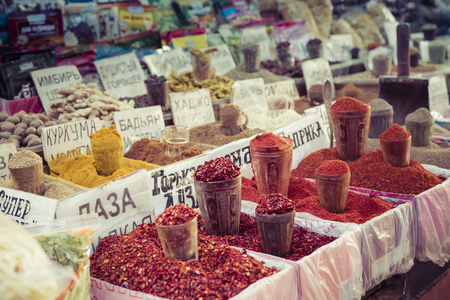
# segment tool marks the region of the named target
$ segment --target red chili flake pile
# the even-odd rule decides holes
[[[90,275],[94,278],[129,289],[165,298],[174,299],[228,299],[236,295],[253,283],[262,278],[273,275],[278,272],[275,267],[267,267],[261,262],[248,255],[230,247],[226,244],[210,238],[206,233],[199,235],[199,260],[186,262],[165,258],[154,222],[140,225],[129,234],[110,236],[103,238],[96,251],[91,257]]]
[[[385,131],[379,136],[380,141],[395,141],[404,140],[408,139],[411,135],[411,134],[398,124],[393,124]]]
[[[410,166],[400,168],[390,166],[385,163],[383,159],[381,150],[373,150],[354,161],[349,164],[351,171],[351,186],[362,187],[375,190],[396,193],[417,195],[443,182],[443,180],[427,170],[418,162],[414,160],[410,160]]]
[[[383,161],[381,149],[367,153],[355,161],[348,163],[351,173],[351,186],[360,187],[381,191],[403,194],[408,194],[417,195],[443,182],[440,178],[423,168],[421,164],[414,160],[410,160],[410,166],[400,168],[389,166]],[[312,153],[303,159],[299,164],[296,169],[292,170],[291,175],[296,177],[309,178],[314,178],[314,170],[318,167],[326,160],[331,160],[338,159],[338,155],[337,148],[326,148]],[[292,199],[290,195],[287,196]]]
[[[291,171],[291,175],[296,177],[309,178],[315,178],[315,171],[321,164],[327,160],[335,160],[339,159],[339,155],[336,147],[334,148],[325,148],[312,153],[307,156],[300,162],[296,168]]]
[[[192,208],[182,203],[178,203],[173,206],[171,206],[158,216],[155,222],[159,225],[165,226],[169,226],[180,225],[185,223],[191,220],[200,214]]]
[[[331,111],[341,111],[346,112],[357,111],[361,111],[368,110],[369,106],[358,100],[354,98],[350,97],[341,97],[343,98],[339,98],[331,107]]]
[[[238,177],[241,173],[240,172],[240,168],[235,164],[228,158],[220,157],[211,160],[204,163],[204,165],[198,168],[194,174],[195,180],[206,182],[212,182],[228,180]]]
[[[212,239],[220,243],[225,243],[231,246],[234,246],[258,252],[263,253],[261,242],[258,232],[255,218],[251,217],[246,214],[240,213],[240,220],[239,235],[231,235],[209,236]],[[284,257],[286,259],[296,261],[310,254],[319,248],[337,239],[336,237],[327,236],[307,231],[300,227],[294,227],[291,247],[289,255]],[[200,215],[198,220],[199,228],[199,235],[203,236],[207,235]]]
[[[287,213],[293,211],[295,207],[293,202],[285,196],[279,193],[276,193],[263,196],[256,208],[256,212],[260,214],[282,214]]]
[[[317,168],[315,172],[321,174],[327,175],[342,174],[350,172],[350,169],[347,163],[343,161],[336,159],[338,160],[329,160],[325,161]]]
[[[288,144],[288,142],[290,138],[286,137],[281,137],[270,132],[269,133],[265,133],[258,135],[250,141],[250,144],[256,146],[269,147],[273,147],[280,146]]]
[[[330,213],[320,204],[316,185],[310,181],[302,178],[290,177],[288,196],[294,203],[296,212],[306,212],[326,220],[343,222],[346,223],[350,222],[354,223],[361,224],[395,207],[383,199],[375,196],[371,197],[367,197],[350,191],[348,193],[345,212],[340,214]],[[253,198],[245,198],[242,194],[242,199],[260,203],[262,198],[261,195]],[[242,183],[242,187],[247,186],[252,184],[251,179]]]

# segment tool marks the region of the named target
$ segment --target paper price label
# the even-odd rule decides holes
[[[96,247],[102,238],[109,235],[123,234],[128,233],[135,229],[139,224],[151,222],[155,221],[155,216],[151,198],[147,173],[145,170],[141,169],[120,178],[87,191],[87,192],[77,195],[59,204],[56,212],[57,218],[60,218],[97,213],[100,219],[101,226],[96,232],[94,238],[94,247]]]
[[[289,80],[285,80],[273,83],[265,84],[264,86],[265,94],[266,98],[271,96],[283,94],[287,95],[294,100],[296,100],[300,98],[299,92],[298,91],[294,80],[290,79]]]
[[[0,144],[0,180],[10,180],[11,178],[8,166],[8,164],[11,158],[17,151],[16,147],[15,146],[12,142],[5,142]]]
[[[106,91],[119,97],[134,97],[143,95],[147,93],[146,87],[144,82],[145,78],[145,75],[142,69],[139,61],[135,53],[131,52],[126,54],[116,56],[95,61],[94,64],[96,68]]]
[[[57,202],[57,200],[51,199],[41,196],[17,190],[5,188],[0,188],[0,211],[4,213],[21,225],[27,225],[35,223],[40,223],[51,222],[54,218]]]
[[[267,107],[267,102],[264,81],[262,78],[256,78],[252,79],[237,81],[233,84],[232,88],[231,103],[235,104],[241,108],[245,108],[257,105]]]
[[[438,111],[441,115],[446,116],[449,108],[449,98],[446,81],[444,75],[436,75],[438,76],[433,76],[429,78],[428,90],[429,98],[429,103],[430,111]]]
[[[302,66],[302,71],[304,76],[307,90],[309,96],[309,90],[312,86],[318,84],[322,86],[326,79],[329,79],[331,84],[334,85],[333,75],[332,74],[329,63],[328,61],[322,58],[318,58],[316,59],[308,60],[302,63],[301,68]]]
[[[136,109],[129,111],[119,111],[114,114],[114,120],[115,126],[122,136],[124,149],[128,149],[135,141],[144,138],[154,139],[159,140],[161,131],[165,128],[164,120],[161,106],[154,106]]]
[[[351,35],[349,34],[334,34],[329,36],[332,45],[332,49],[333,55],[336,61],[348,61],[350,58],[350,51],[354,46],[353,39]]]
[[[260,57],[262,61],[271,59],[270,44],[270,40],[267,33],[265,26],[258,26],[260,27],[255,27],[242,29],[241,34],[241,45],[252,44],[258,44],[260,52]]]
[[[218,50],[212,53],[212,58],[211,67],[215,69],[215,71],[218,76],[222,76],[224,75],[235,68],[236,68],[236,64],[227,45],[226,44],[222,44],[214,47],[218,49]],[[215,48],[213,47],[206,47],[201,50],[205,50],[209,48]]]
[[[181,49],[173,49],[175,50],[161,53],[163,54],[156,54],[144,56],[144,60],[152,74],[160,76],[165,76],[167,79],[171,73],[173,68],[178,75],[184,72],[193,70],[192,66],[188,58]]]
[[[189,127],[193,127],[209,123],[216,122],[211,99],[209,89],[201,89],[193,91],[176,93],[169,93],[169,97],[171,102],[171,106],[173,117],[173,121],[175,125],[184,125]]]
[[[41,137],[43,145],[44,158],[50,165],[56,163],[61,159],[65,157],[72,157],[81,154],[91,155],[90,142],[89,136],[102,128],[102,124],[99,118],[95,118],[91,119],[61,124],[43,128]]]
[[[67,87],[71,84],[75,84],[82,83],[83,79],[76,66],[59,66],[50,68],[42,69],[30,72],[32,78],[35,85],[42,104],[45,110],[46,114],[50,114],[50,102],[59,98],[58,91],[63,88]]]

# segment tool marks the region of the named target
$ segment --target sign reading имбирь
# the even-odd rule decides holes
[[[102,81],[103,86],[107,92],[118,97],[134,97],[144,95],[147,93],[146,87],[144,82],[145,80],[145,75],[142,69],[139,61],[135,53],[131,52],[126,54],[116,56],[95,61],[94,63]]]
[[[50,114],[50,102],[59,98],[58,91],[63,88],[70,86],[70,84],[78,84],[83,82],[82,76],[76,66],[59,66],[50,68],[42,69],[30,72],[32,78],[35,85],[42,104],[45,110],[46,114]]]

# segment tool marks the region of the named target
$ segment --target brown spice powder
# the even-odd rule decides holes
[[[32,151],[26,150],[22,150],[13,155],[8,165],[9,168],[14,169],[20,169],[28,167],[33,166],[39,163],[42,163],[42,158],[38,155]]]

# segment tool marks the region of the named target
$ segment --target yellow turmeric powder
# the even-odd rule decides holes
[[[109,176],[121,168],[123,161],[123,143],[122,138],[120,134],[113,124],[108,128],[103,128],[90,135],[91,142],[91,146],[93,157],[96,162],[96,166],[98,174],[105,176]]]
[[[55,165],[53,170],[59,174],[52,173],[51,176],[59,177],[85,187],[92,188],[122,176],[130,173],[136,169],[126,166],[121,167],[110,176],[102,176],[97,173],[97,164],[92,156],[82,155],[77,155],[79,156],[68,158],[70,157],[63,158]]]

